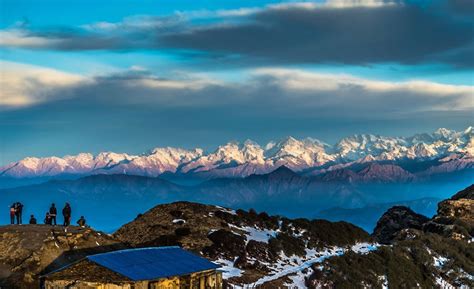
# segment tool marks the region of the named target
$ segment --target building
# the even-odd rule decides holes
[[[122,250],[88,256],[78,261],[41,277],[44,289],[179,289],[183,288],[202,289],[222,289],[222,274],[217,270],[220,266],[180,248],[181,247],[158,247]]]

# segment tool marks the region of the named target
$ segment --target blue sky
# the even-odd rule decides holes
[[[387,135],[406,135],[443,127],[462,129],[473,123],[474,10],[472,1],[462,0],[436,1],[409,1],[347,0],[292,2],[268,1],[103,1],[1,0],[0,35],[1,84],[0,111],[0,165],[28,156],[66,155],[87,151],[95,153],[108,150],[136,153],[158,146],[200,147],[211,149],[226,141],[252,139],[262,143],[289,135],[300,137],[310,136],[332,143],[342,136],[358,133],[373,133]]]

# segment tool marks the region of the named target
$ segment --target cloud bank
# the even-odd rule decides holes
[[[9,108],[19,108],[44,102],[54,102],[65,98],[81,101],[86,105],[137,105],[163,108],[212,109],[241,109],[244,115],[278,114],[310,116],[315,114],[346,117],[350,114],[354,117],[367,115],[393,117],[398,114],[405,114],[430,111],[445,111],[468,110],[473,108],[472,98],[474,94],[473,87],[464,85],[450,85],[424,81],[414,81],[396,82],[373,80],[342,74],[324,74],[295,69],[271,68],[263,68],[254,70],[241,81],[229,81],[217,80],[202,74],[185,74],[175,78],[163,78],[141,68],[135,67],[127,71],[95,77],[80,76],[50,69],[2,61],[2,86],[0,107]]]
[[[93,23],[73,28],[36,29],[15,27],[0,31],[0,46],[33,49],[74,50],[129,50],[137,49],[181,52],[186,51],[195,51],[199,57],[210,61],[218,58],[247,65],[337,63],[362,65],[392,62],[408,64],[421,63],[442,63],[459,67],[473,67],[472,50],[474,39],[473,5],[469,1],[459,0],[429,2],[422,5],[417,2],[389,1],[347,1],[338,0],[322,3],[303,2],[298,4],[293,2],[267,6],[262,8],[250,8],[234,10],[185,12],[167,16],[131,16],[118,23],[102,22]]]

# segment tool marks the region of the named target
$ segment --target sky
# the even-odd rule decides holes
[[[317,138],[332,144],[344,136],[361,133],[400,136],[432,131],[440,127],[461,130],[474,123],[474,2],[470,0],[416,1],[340,0],[295,2],[291,1],[210,0],[206,1],[96,0],[0,0],[0,166],[30,156],[46,156],[108,151],[140,153],[155,147],[170,146],[211,150],[228,141],[252,139],[262,144],[288,136]]]

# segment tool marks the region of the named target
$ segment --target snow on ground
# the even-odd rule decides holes
[[[272,230],[262,230],[250,227],[242,227],[241,229],[245,231],[247,236],[247,242],[251,240],[253,240],[261,242],[268,243],[269,239],[276,236],[276,231]]]
[[[285,283],[285,286],[287,286],[290,288],[306,289],[307,287],[305,284],[305,278],[310,277],[313,272],[314,271],[310,268],[306,269],[308,270],[297,272],[296,274],[288,276],[288,278],[292,281],[289,283]]]
[[[456,287],[450,284],[442,278],[441,277],[437,277],[436,280],[436,284],[438,284],[441,288],[446,289],[455,289]]]
[[[379,244],[375,244],[363,242],[364,243],[358,243],[352,246],[351,249],[353,252],[361,254],[366,254],[377,249],[379,246]]]
[[[448,260],[447,258],[439,256],[440,257],[435,257],[437,256],[433,257],[434,261],[434,266],[439,268],[443,267],[443,266]]]
[[[236,211],[232,209],[225,208],[220,206],[216,206],[216,209],[217,207],[220,211],[228,213],[233,215],[237,215]]]
[[[271,237],[275,237],[277,233],[277,231],[273,230],[263,229],[246,226],[242,227],[239,227],[232,224],[229,224],[229,226],[245,233],[246,241],[247,244],[250,240],[254,240],[260,242],[268,243],[268,242]]]
[[[388,286],[388,281],[387,276],[383,275],[378,277],[381,282],[382,282],[382,289],[386,289],[390,288]]]
[[[239,268],[234,267],[234,262],[227,260],[223,259],[219,259],[215,261],[214,262],[222,266],[219,270],[223,272],[223,279],[228,279],[232,277],[240,277],[242,274],[242,270],[238,269]]]
[[[306,249],[306,256],[302,257],[297,256],[293,256],[289,257],[282,253],[281,253],[279,261],[271,268],[274,274],[263,277],[251,285],[259,285],[285,276],[291,274],[303,271],[305,269],[310,268],[312,264],[321,262],[325,259],[334,256],[341,255],[344,253],[344,249],[335,247],[318,252],[315,250]]]
[[[176,219],[172,220],[172,223],[176,224],[179,223],[184,223],[182,224],[186,223],[186,220],[182,219]]]
[[[278,261],[276,264],[269,264],[269,268],[271,271],[270,275],[265,276],[253,283],[244,285],[244,287],[260,285],[280,278],[286,276],[292,280],[292,284],[288,284],[288,286],[293,286],[297,288],[306,288],[304,285],[304,275],[303,271],[307,269],[309,270],[313,264],[321,262],[330,257],[342,255],[350,249],[351,250],[357,253],[364,254],[377,249],[378,244],[363,243],[359,243],[349,248],[336,247],[328,248],[322,251],[317,251],[314,249],[306,249],[306,255],[302,257],[296,256],[287,256],[282,252]]]

